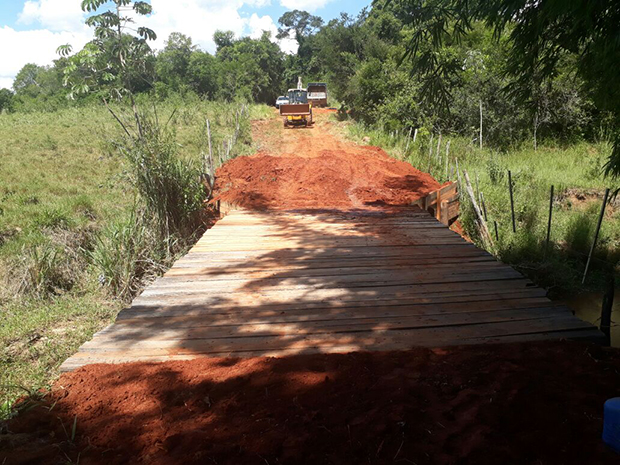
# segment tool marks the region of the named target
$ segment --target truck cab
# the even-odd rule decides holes
[[[309,99],[308,98],[308,91],[305,89],[288,89],[288,96],[289,104],[307,104]]]

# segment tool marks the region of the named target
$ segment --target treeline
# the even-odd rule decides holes
[[[213,34],[217,49],[214,55],[202,50],[192,42],[191,38],[181,33],[172,33],[159,53],[150,52],[144,56],[143,69],[130,75],[131,90],[135,93],[150,93],[159,99],[164,99],[173,94],[195,93],[209,100],[241,101],[272,103],[280,94],[283,80],[285,56],[278,45],[271,40],[270,34],[266,32],[258,39],[244,38],[236,39],[231,31],[219,31]],[[69,96],[66,78],[68,68],[77,66],[73,57],[59,57],[52,66],[42,66],[27,63],[18,73],[13,84],[13,92],[6,89],[0,90],[0,111],[51,111],[68,106],[98,103],[108,95],[113,83],[106,82],[106,75],[101,73],[97,83],[90,83],[91,89],[87,92],[74,92]],[[100,53],[93,58],[101,63],[92,64],[93,68],[104,69],[109,57]]]
[[[378,3],[354,17],[345,14],[326,23],[319,17],[297,10],[285,13],[279,20],[278,38],[295,38],[299,45],[297,54],[285,55],[266,31],[259,39],[235,38],[232,32],[217,31],[214,37],[216,52],[212,55],[193,44],[191,39],[181,33],[171,33],[162,51],[147,53],[142,70],[130,79],[134,93],[147,92],[162,99],[174,94],[195,93],[207,99],[232,101],[237,99],[271,104],[288,87],[294,86],[299,75],[305,81],[326,81],[333,105],[338,104],[342,116],[349,115],[370,125],[377,125],[389,131],[407,131],[412,128],[435,132],[452,133],[478,140],[482,121],[484,143],[504,148],[531,139],[552,138],[567,141],[605,136],[609,116],[595,107],[586,87],[575,72],[578,53],[562,53],[560,68],[550,77],[530,80],[526,93],[506,70],[509,59],[507,39],[494,37],[493,30],[478,22],[460,41],[446,42],[426,67],[437,73],[436,82],[418,79],[417,74],[426,64],[411,61],[411,44],[415,38],[419,48],[431,47],[430,39],[420,41],[420,29],[408,24],[408,10],[397,1],[386,7]],[[5,90],[0,93],[0,108],[11,111],[50,110],[64,106],[100,101],[104,91],[85,92],[68,100],[64,82],[67,66],[74,66],[70,57],[62,57],[49,67],[28,64],[18,74],[13,87],[14,94]],[[106,60],[106,55],[97,55],[96,60]]]

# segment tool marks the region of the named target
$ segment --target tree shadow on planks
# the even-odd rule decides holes
[[[567,309],[547,301],[542,290],[533,287],[521,275],[465,241],[419,209],[395,209],[391,211],[339,211],[309,210],[260,212],[234,211],[203,236],[191,251],[120,314],[115,324],[93,337],[64,366],[67,370],[86,363],[182,359],[200,355],[281,356],[303,353],[405,349],[415,345],[434,346],[502,340],[539,339],[598,335],[591,326],[573,317]]]
[[[200,358],[194,361],[90,366],[65,375],[44,401],[24,411],[6,426],[11,433],[0,435],[0,462],[8,464],[73,462],[109,465],[127,463],[174,464],[207,463],[223,464],[414,463],[421,465],[457,463],[491,464],[536,462],[553,464],[616,463],[617,455],[605,447],[600,439],[602,403],[620,386],[620,351],[580,343],[548,342],[454,347],[440,350],[417,348],[408,351],[302,355],[279,358]]]

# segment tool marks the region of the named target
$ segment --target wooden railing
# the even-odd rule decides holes
[[[458,183],[452,182],[416,201],[411,205],[416,205],[432,214],[438,220],[445,225],[448,226],[454,222],[459,216],[460,207],[458,187]]]

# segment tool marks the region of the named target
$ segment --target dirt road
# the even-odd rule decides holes
[[[90,365],[62,376],[45,398],[24,399],[21,415],[0,427],[0,465],[69,463],[92,464],[343,464],[617,464],[620,456],[605,448],[601,440],[603,402],[620,394],[620,351],[575,342],[546,342],[457,347],[369,353],[299,355],[280,358],[205,358],[189,361],[111,365]],[[257,155],[235,159],[220,170],[216,193],[221,200],[253,208],[382,208],[404,204],[439,186],[432,178],[399,161],[391,160],[380,149],[357,146],[329,134],[326,115],[321,115],[313,129],[284,130],[277,118],[255,124],[254,133],[262,148]]]
[[[259,152],[253,156],[234,159],[219,170],[216,191],[217,199],[250,208],[378,208],[389,206],[404,206],[440,187],[439,183],[429,175],[416,169],[409,164],[391,158],[379,147],[357,145],[334,135],[330,129],[329,110],[316,110],[316,123],[308,128],[284,128],[278,118],[256,122],[253,127],[254,140],[259,142]]]

